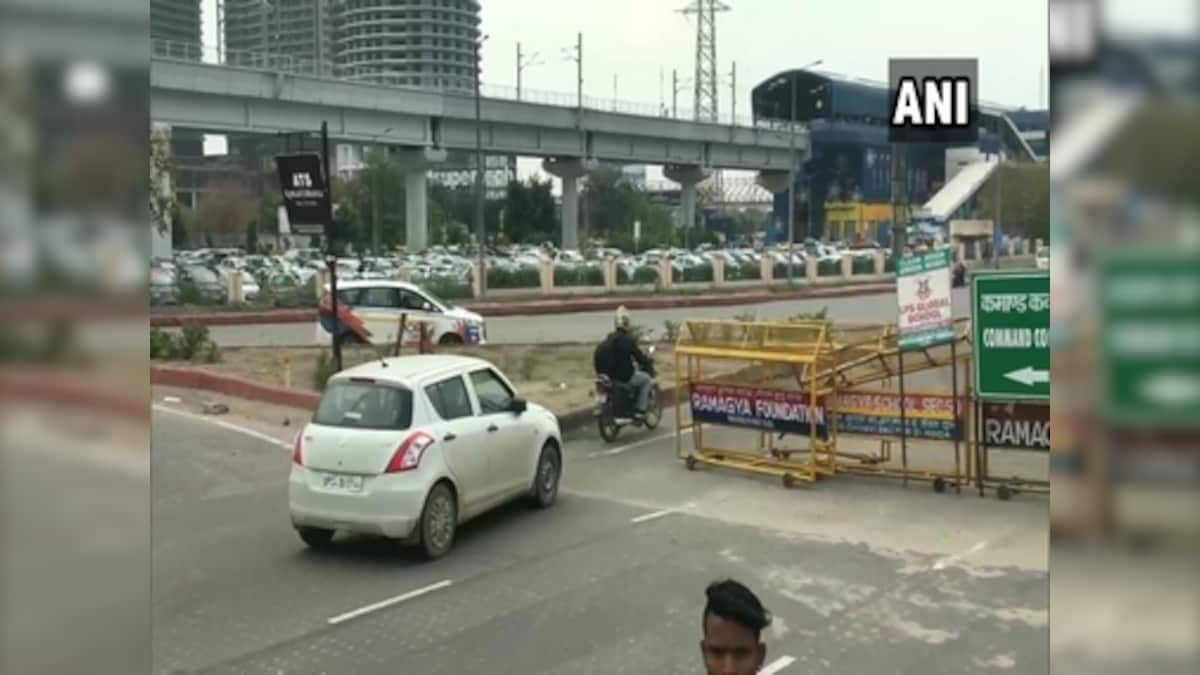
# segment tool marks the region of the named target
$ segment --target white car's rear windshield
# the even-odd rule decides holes
[[[323,394],[313,419],[314,423],[323,426],[384,430],[406,430],[411,426],[413,410],[413,396],[410,390],[394,385],[387,385],[365,380],[345,380],[331,382]]]

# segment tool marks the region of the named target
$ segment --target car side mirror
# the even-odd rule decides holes
[[[513,398],[510,403],[509,410],[515,414],[520,415],[526,412],[528,405],[524,399],[518,398]]]

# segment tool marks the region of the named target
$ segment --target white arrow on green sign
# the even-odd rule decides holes
[[[1005,377],[1015,382],[1018,382],[1026,386],[1031,386],[1042,383],[1049,383],[1050,379],[1050,374],[1048,370],[1040,370],[1027,366],[1026,367],[1006,373]]]
[[[976,392],[980,398],[994,400],[1048,400],[1050,396],[1050,323],[1049,272],[988,272],[972,276],[972,322],[974,334],[974,373]]]

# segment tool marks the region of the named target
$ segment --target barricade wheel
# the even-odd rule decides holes
[[[697,462],[695,457],[689,455],[685,461],[686,468],[690,471],[694,471],[696,467]]]
[[[1013,492],[1011,488],[1007,485],[1000,485],[997,490],[997,497],[1002,501],[1008,501],[1011,499]]]
[[[944,493],[947,487],[945,481],[940,477],[936,477],[933,482],[933,488],[936,493]]]
[[[784,473],[782,477],[782,483],[785,488],[792,488],[795,484],[795,476],[791,473]]]

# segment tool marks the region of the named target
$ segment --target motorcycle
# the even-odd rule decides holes
[[[663,411],[658,382],[655,380],[651,388],[646,414],[643,419],[637,420],[632,415],[636,402],[636,389],[628,384],[615,382],[606,375],[599,375],[595,381],[598,403],[594,413],[601,437],[607,442],[614,442],[623,428],[628,426],[643,427],[649,430],[655,429],[661,421]],[[652,360],[655,349],[652,345],[649,350],[649,355]],[[655,375],[652,369],[650,375]]]

